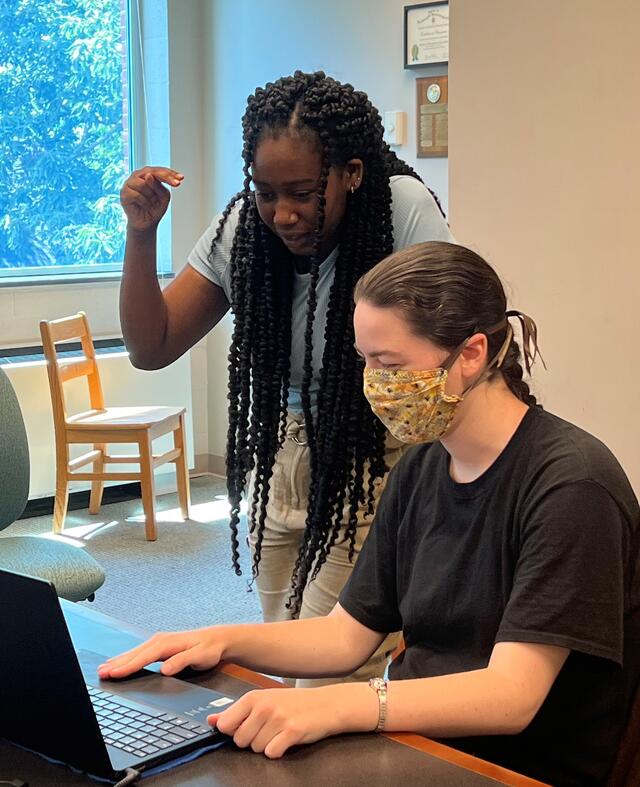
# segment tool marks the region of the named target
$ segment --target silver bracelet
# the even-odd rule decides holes
[[[379,704],[379,714],[377,726],[374,731],[376,732],[380,732],[384,729],[387,713],[387,681],[379,677],[369,679],[369,686],[377,693]]]

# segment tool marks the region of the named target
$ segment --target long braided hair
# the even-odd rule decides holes
[[[253,470],[253,490],[249,504],[250,532],[257,532],[252,568],[254,579],[258,572],[272,469],[276,453],[284,442],[290,370],[293,257],[279,238],[260,219],[251,184],[250,170],[259,142],[266,137],[286,133],[314,142],[321,156],[314,249],[310,267],[301,398],[310,453],[311,476],[304,538],[292,576],[292,595],[288,606],[297,614],[305,584],[315,577],[344,527],[350,544],[349,557],[353,559],[358,509],[365,504],[372,513],[374,481],[384,475],[384,428],[372,412],[362,393],[361,364],[355,351],[352,321],[354,286],[360,276],[393,250],[390,176],[400,174],[419,176],[392,153],[384,141],[380,115],[365,94],[320,72],[308,74],[299,72],[266,85],[249,98],[243,121],[244,188],[227,205],[212,245],[212,252],[232,207],[239,202],[239,219],[231,251],[231,305],[235,320],[229,359],[229,424],[226,459],[233,561],[236,573],[240,573],[238,530],[241,500],[249,473]],[[320,250],[325,213],[325,193],[330,167],[343,167],[353,157],[363,160],[364,174],[360,188],[348,198],[340,233],[334,280],[330,291],[316,420],[313,416],[309,387],[312,379],[312,341],[320,263]]]

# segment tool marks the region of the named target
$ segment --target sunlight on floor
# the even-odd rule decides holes
[[[51,532],[41,534],[41,537],[63,542],[78,547],[83,547],[82,541],[88,541],[95,536],[119,524],[119,520],[113,520],[108,522],[93,522],[78,526],[65,527],[62,534],[58,534]]]
[[[190,520],[205,524],[228,520],[230,508],[228,501],[225,495],[217,495],[213,501],[197,504],[190,505]],[[158,512],[156,518],[158,522],[183,522],[179,506],[168,510]],[[140,514],[132,517],[127,517],[126,522],[144,522],[144,514]],[[246,513],[247,508],[245,500],[241,505],[241,513]]]
[[[122,520],[111,520],[107,521],[90,522],[65,527],[62,535],[51,532],[41,533],[40,537],[66,543],[77,548],[83,548],[84,543],[112,528],[123,524]],[[224,523],[228,522],[230,507],[226,495],[221,494],[215,496],[213,500],[190,505],[190,520],[201,524]],[[156,517],[158,523],[183,523],[179,506],[166,510],[157,512]],[[144,513],[126,518],[123,523],[144,523]],[[241,513],[245,514],[248,508],[244,500],[241,504]]]

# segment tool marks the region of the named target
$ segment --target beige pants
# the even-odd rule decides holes
[[[289,415],[287,426],[287,438],[282,448],[276,455],[267,508],[257,583],[264,622],[287,620],[292,616],[285,606],[290,596],[292,574],[304,533],[310,480],[309,450],[301,417]],[[333,609],[353,567],[348,558],[349,540],[339,540],[333,547],[314,581],[308,584],[303,592],[300,619],[326,615]],[[343,681],[364,681],[372,677],[383,675],[390,656],[400,639],[397,633],[388,635],[366,664],[348,677],[341,679],[296,680],[297,687],[308,687]],[[354,559],[355,563],[374,518],[361,511],[358,515]],[[386,463],[390,468],[399,460],[403,449],[402,444],[390,437],[385,456]],[[386,477],[376,482],[375,499],[376,504],[386,481]],[[249,536],[249,544],[253,552],[257,537],[255,532]],[[253,477],[249,483],[248,500],[252,499]]]

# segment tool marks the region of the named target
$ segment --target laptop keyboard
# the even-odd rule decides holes
[[[97,688],[87,685],[88,690],[104,740],[108,744],[129,753],[141,756],[157,754],[165,749],[211,731],[211,729],[189,719],[166,713],[156,716],[145,713],[126,704],[121,697]]]

